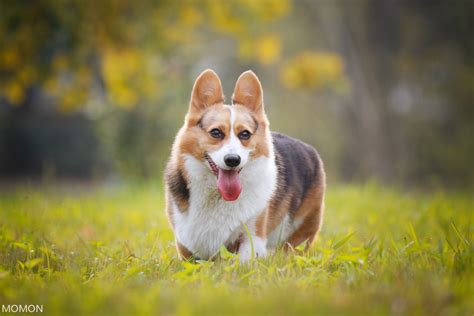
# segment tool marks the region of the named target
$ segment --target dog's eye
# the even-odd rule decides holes
[[[239,139],[244,140],[248,140],[251,136],[252,135],[249,131],[245,130],[241,132],[238,135]]]
[[[220,130],[216,128],[212,129],[209,133],[213,138],[223,138],[224,136],[224,135],[221,130]]]

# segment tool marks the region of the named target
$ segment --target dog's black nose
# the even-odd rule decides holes
[[[229,167],[236,167],[240,164],[241,160],[240,156],[236,154],[228,154],[224,156],[224,160],[225,164]]]

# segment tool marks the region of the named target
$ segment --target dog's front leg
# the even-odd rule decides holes
[[[246,262],[253,258],[260,258],[266,256],[267,252],[266,243],[267,243],[266,232],[266,212],[261,212],[263,213],[253,218],[247,222],[243,228],[243,234],[241,243],[239,248],[240,260],[242,262]]]

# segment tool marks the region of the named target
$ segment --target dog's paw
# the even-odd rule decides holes
[[[254,236],[252,240],[254,249],[253,250],[253,254],[255,258],[261,258],[266,256],[267,252],[266,245],[266,241],[258,237]],[[252,247],[250,241],[246,240],[240,246],[239,250],[240,258],[240,262],[246,262],[252,259]]]

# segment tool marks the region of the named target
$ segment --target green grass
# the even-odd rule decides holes
[[[222,258],[215,262],[179,262],[173,243],[173,236],[163,211],[164,203],[161,188],[152,185],[90,188],[83,187],[33,186],[4,190],[0,197],[0,304],[43,304],[46,314],[207,314],[211,315],[246,314],[286,315],[350,313],[355,314],[455,314],[474,315],[473,229],[474,217],[473,197],[466,193],[406,193],[372,184],[363,185],[329,186],[324,224],[318,239],[307,254],[286,254],[279,252],[247,265],[241,265],[235,256],[222,251]]]

